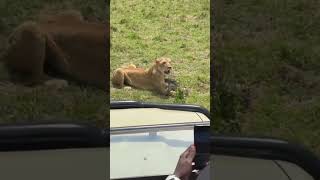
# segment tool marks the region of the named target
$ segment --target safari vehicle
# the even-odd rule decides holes
[[[181,153],[185,151],[187,147],[194,143],[194,135],[193,130],[194,126],[199,125],[208,126],[210,122],[209,111],[201,107],[192,105],[158,104],[152,104],[130,101],[124,101],[120,102],[111,102],[110,117],[110,179],[141,179],[164,180],[170,174],[172,174]]]
[[[9,180],[19,180],[23,179],[34,180],[86,180],[90,179],[95,180],[106,180],[109,175],[109,162],[108,155],[109,135],[106,130],[101,129],[84,125],[74,124],[32,124],[20,125],[4,125],[0,126],[0,179]]]

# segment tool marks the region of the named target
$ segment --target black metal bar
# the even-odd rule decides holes
[[[121,109],[140,108],[155,108],[171,110],[176,110],[185,111],[196,112],[201,113],[205,115],[210,119],[210,112],[206,109],[203,107],[195,105],[185,104],[161,104],[147,103],[135,101],[113,101],[111,102],[110,103],[110,109]]]
[[[141,126],[135,126],[127,127],[113,128],[110,130],[112,135],[115,134],[120,134],[137,133],[152,132],[163,131],[167,131],[186,130],[192,129],[197,125],[203,125],[208,126],[209,124],[209,122],[192,122],[190,123],[184,123],[166,124],[149,125]]]
[[[4,125],[0,126],[0,151],[24,151],[50,149],[57,149],[80,148],[109,147],[109,134],[106,133],[108,132],[95,127],[79,124],[60,124],[56,123],[54,124],[45,124],[13,125]]]

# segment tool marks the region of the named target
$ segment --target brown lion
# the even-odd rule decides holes
[[[55,15],[51,15],[43,16],[34,22],[26,22],[17,27],[8,39],[8,46],[2,58],[8,70],[11,81],[30,86],[41,84],[51,84],[47,81],[58,82],[56,79],[73,80],[81,84],[91,85],[106,90],[107,88],[107,71],[109,67],[106,58],[109,57],[109,29],[107,24],[101,23],[84,21],[80,13],[76,11],[71,10]]]
[[[142,68],[138,68],[134,65],[130,65],[127,67],[119,68],[114,71],[112,79],[112,83],[115,88],[123,88],[126,84],[126,86],[130,86],[134,88],[153,91],[159,93],[163,95],[169,95],[170,93],[168,87],[168,85],[165,81],[165,75],[170,73],[172,69],[171,63],[171,59],[162,57],[155,60],[154,64],[150,68],[146,70]]]

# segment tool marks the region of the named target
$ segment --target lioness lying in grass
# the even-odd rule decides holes
[[[134,65],[130,65],[127,67],[119,68],[114,71],[112,79],[112,83],[115,88],[122,88],[125,86],[130,86],[134,88],[153,91],[158,93],[162,95],[169,95],[170,93],[168,86],[168,84],[165,80],[165,76],[171,72],[172,68],[171,64],[171,59],[163,57],[155,60],[154,64],[150,68],[146,70],[142,68],[138,68]]]

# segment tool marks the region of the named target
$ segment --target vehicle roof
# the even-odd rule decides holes
[[[135,126],[146,126],[150,125],[171,124],[181,123],[202,122],[210,122],[209,118],[203,114],[198,112],[185,111],[179,110],[171,110],[156,108],[131,108],[127,109],[110,109],[110,128],[126,127]]]

